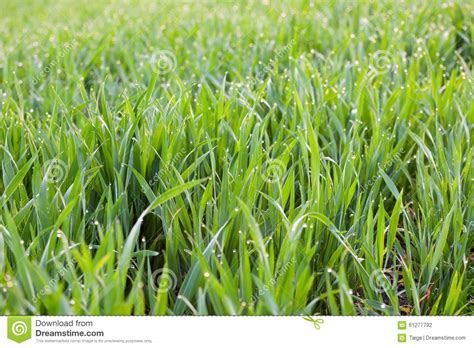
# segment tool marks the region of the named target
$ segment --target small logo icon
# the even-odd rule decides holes
[[[31,317],[23,316],[12,316],[7,319],[7,338],[18,343],[21,343],[31,338]]]
[[[398,334],[398,342],[403,343],[407,342],[406,341],[406,334]]]
[[[312,322],[315,329],[318,330],[322,327],[321,326],[324,322],[324,320],[320,318],[312,318],[311,316],[307,316],[302,318],[307,321]]]
[[[46,182],[54,184],[62,182],[65,178],[67,174],[68,168],[67,164],[63,161],[59,159],[55,158],[56,159],[49,160],[44,163],[43,168],[44,174],[46,178]]]
[[[406,328],[406,321],[398,321],[398,329],[401,330],[405,330]]]
[[[172,52],[165,50],[160,50],[153,53],[150,58],[150,62],[154,68],[154,71],[161,75],[167,74],[175,70],[177,63],[176,56]]]
[[[372,70],[377,73],[384,73],[392,69],[394,58],[392,54],[388,51],[382,50],[380,50],[373,53],[370,58],[370,62],[371,70]]]
[[[261,176],[263,180],[269,183],[275,183],[281,180],[284,176],[286,167],[285,163],[280,160],[276,159],[270,159],[263,164],[263,169],[261,173]]]
[[[160,293],[166,293],[174,290],[178,284],[178,280],[176,274],[171,270],[167,268],[161,268],[154,271],[151,277],[153,281],[151,285],[152,289]]]

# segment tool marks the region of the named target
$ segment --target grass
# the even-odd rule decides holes
[[[0,41],[0,178],[0,314],[151,315],[309,315],[472,315],[474,311],[473,270],[473,108],[474,8],[468,1],[399,2],[243,1],[162,2],[144,1],[100,2],[1,0]]]

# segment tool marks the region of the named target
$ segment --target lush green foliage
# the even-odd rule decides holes
[[[13,1],[1,0],[0,49],[2,64],[0,72],[0,314],[307,314],[456,315],[473,313],[473,119],[473,6],[467,2],[401,2],[239,1],[158,2]]]

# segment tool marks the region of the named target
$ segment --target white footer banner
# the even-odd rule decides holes
[[[62,347],[66,346],[97,347],[120,347],[129,345],[131,347],[213,347],[294,347],[326,344],[351,347],[474,347],[474,317],[343,317],[323,316],[301,317],[225,317],[221,316],[191,317],[153,317],[149,316],[135,317],[104,316],[4,316],[0,318],[0,347]]]

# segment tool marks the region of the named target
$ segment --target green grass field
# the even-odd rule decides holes
[[[0,1],[0,314],[153,315],[472,315],[474,311],[474,205],[473,182],[474,91],[473,72],[474,4],[467,1],[284,1],[98,1]]]

